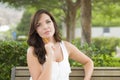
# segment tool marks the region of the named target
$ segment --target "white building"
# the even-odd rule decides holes
[[[101,36],[110,37],[116,37],[120,38],[120,27],[111,27],[107,28],[101,27],[92,27],[91,30],[92,33],[91,34],[92,37],[103,37]],[[76,28],[75,35],[76,38],[81,37],[81,28]],[[63,27],[62,34],[65,38],[66,36],[66,29],[67,28]]]

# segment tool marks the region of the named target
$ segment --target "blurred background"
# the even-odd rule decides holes
[[[11,70],[12,67],[17,66],[27,66],[26,59],[26,55],[28,46],[26,42],[28,35],[29,28],[31,17],[35,12],[36,10],[44,8],[52,13],[56,20],[62,37],[63,39],[71,42],[87,55],[94,61],[94,65],[97,67],[120,67],[120,1],[118,0],[0,0],[0,58],[0,80],[10,80]],[[81,67],[82,65],[78,63],[71,60],[70,59],[71,66],[79,66]]]
[[[67,38],[68,41],[70,41],[76,38],[80,38],[80,37],[85,34],[82,34],[82,27],[85,26],[84,28],[88,28],[90,30],[84,29],[89,32],[86,34],[91,35],[91,37],[99,37],[103,36],[114,37],[120,37],[120,15],[119,10],[120,12],[120,5],[119,7],[120,2],[117,0],[114,1],[110,0],[105,0],[107,1],[102,0],[100,1],[94,0],[90,2],[85,2],[80,0],[76,1],[78,0],[44,0],[46,1],[40,0],[41,1],[37,0],[23,1],[24,0],[19,1],[15,0],[1,0],[0,5],[0,12],[1,10],[0,17],[0,40],[16,40],[20,38],[26,38],[28,33],[30,21],[31,16],[33,15],[36,10],[43,8],[48,10],[53,14],[56,19],[58,24],[61,31],[62,37]],[[88,6],[85,5],[87,4]],[[85,17],[86,15],[86,19]],[[78,4],[75,4],[76,3]],[[87,10],[89,11],[86,11]],[[85,25],[86,24],[88,25]]]

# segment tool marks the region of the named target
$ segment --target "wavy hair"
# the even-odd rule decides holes
[[[61,39],[58,28],[57,24],[54,18],[47,10],[41,9],[42,10],[38,10],[34,15],[31,20],[29,33],[27,42],[29,46],[33,46],[34,48],[34,52],[37,57],[40,64],[44,64],[45,60],[46,62],[46,56],[45,58],[46,53],[43,40],[42,39],[38,34],[36,30],[36,26],[39,20],[41,14],[43,14],[43,13],[48,15],[51,19],[53,22],[55,30],[54,37],[54,38],[56,42],[60,42],[61,40]]]

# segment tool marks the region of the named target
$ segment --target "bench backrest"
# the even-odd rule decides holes
[[[92,77],[92,79],[90,80],[120,80],[120,67],[95,67],[94,70]],[[13,67],[11,73],[11,80],[29,80],[30,75],[29,72],[28,67]],[[72,68],[72,73],[70,75],[70,80],[83,80],[84,76],[84,69],[80,67],[72,67],[71,70]]]

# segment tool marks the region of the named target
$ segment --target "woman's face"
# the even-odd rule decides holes
[[[48,17],[50,16],[44,13],[40,15],[40,18],[38,22],[36,30],[40,37],[43,38],[49,38],[53,37],[53,36],[55,32],[54,24],[50,17]]]

